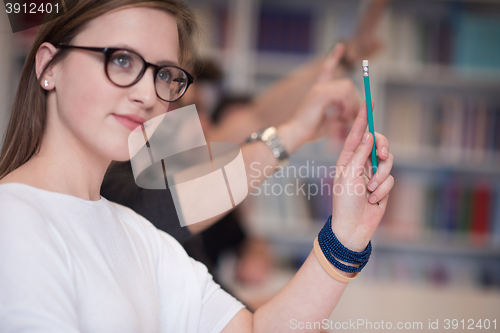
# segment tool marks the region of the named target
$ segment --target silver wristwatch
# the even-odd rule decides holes
[[[265,143],[269,148],[278,161],[278,165],[283,166],[288,162],[289,156],[284,145],[282,144],[278,135],[276,127],[272,126],[259,131],[253,132],[250,136],[246,141],[248,143],[257,141],[261,141]]]

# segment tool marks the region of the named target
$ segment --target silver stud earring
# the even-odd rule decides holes
[[[49,81],[48,80],[44,80],[44,84],[43,82],[44,86],[44,87],[48,87],[49,85]]]

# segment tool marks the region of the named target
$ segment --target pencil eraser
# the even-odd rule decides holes
[[[370,66],[368,64],[368,60],[363,60],[362,62],[362,66],[367,67],[365,66]]]

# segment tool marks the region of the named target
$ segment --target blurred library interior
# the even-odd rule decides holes
[[[402,0],[388,1],[376,34],[382,42],[381,51],[369,59],[376,131],[387,136],[394,159],[395,186],[391,193],[387,212],[372,240],[374,254],[364,270],[350,285],[332,316],[337,321],[362,319],[376,321],[423,321],[425,330],[428,321],[449,319],[500,322],[500,148],[500,1]],[[197,43],[199,56],[220,68],[222,80],[203,91],[211,113],[222,95],[253,97],[300,66],[331,51],[336,42],[348,39],[354,35],[360,18],[369,7],[369,1],[348,0],[188,0],[188,4],[195,13],[201,28]],[[305,145],[292,157],[284,172],[275,174],[250,195],[238,210],[248,234],[265,242],[269,252],[266,265],[254,265],[266,275],[257,283],[243,283],[235,274],[236,254],[227,252],[219,262],[214,275],[224,287],[251,307],[261,304],[284,286],[312,249],[313,240],[331,213],[332,197],[325,184],[334,182],[330,167],[335,165],[342,142],[333,138]],[[12,34],[6,16],[2,13],[0,40],[0,133],[3,134],[23,61],[36,29]],[[362,93],[361,62],[349,75]],[[295,192],[290,196],[280,190],[289,185]]]

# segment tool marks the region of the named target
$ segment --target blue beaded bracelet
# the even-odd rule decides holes
[[[336,237],[332,230],[331,221],[332,216],[330,216],[318,236],[318,243],[324,255],[332,265],[345,272],[351,273],[360,272],[367,263],[372,251],[371,240],[368,244],[365,250],[361,252],[356,252],[348,249],[344,246],[341,243]],[[338,260],[348,263],[359,265],[359,267],[349,266],[342,263]]]

